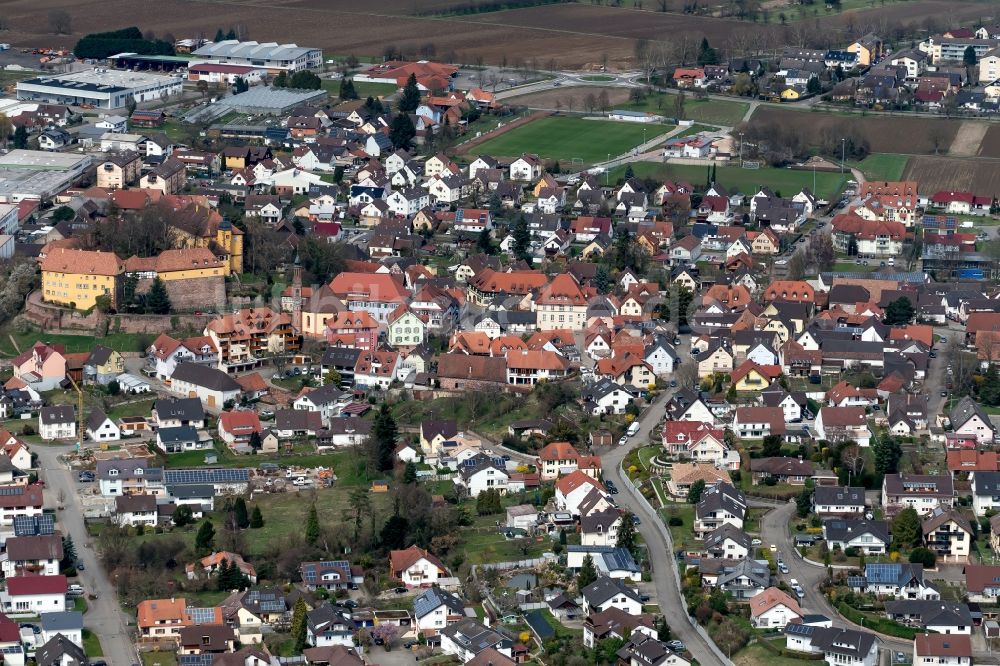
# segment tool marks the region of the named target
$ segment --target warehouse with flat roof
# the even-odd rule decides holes
[[[295,44],[279,44],[275,42],[259,43],[255,41],[224,40],[207,44],[192,52],[196,59],[194,65],[200,58],[212,62],[263,67],[274,73],[285,71],[291,73],[311,68],[316,68],[322,66],[322,50],[316,48],[300,47]]]
[[[279,115],[285,114],[297,106],[321,103],[327,96],[327,92],[321,89],[317,90],[282,88],[277,88],[266,86],[256,86],[240,94],[223,97],[215,102],[215,106],[225,108],[225,113],[233,111],[241,113],[256,114]]]
[[[0,203],[16,204],[25,199],[33,199],[38,200],[50,198],[70,186],[92,166],[93,160],[89,155],[15,149],[4,155],[0,155]]]
[[[131,98],[137,103],[160,99],[169,95],[182,93],[183,80],[176,77],[114,69],[96,68],[81,72],[58,74],[50,74],[17,82],[17,99],[27,101],[40,101],[78,106],[86,104],[103,109],[125,108]]]

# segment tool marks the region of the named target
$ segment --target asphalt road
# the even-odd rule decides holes
[[[39,445],[31,448],[37,454],[40,478],[45,482],[45,506],[63,506],[57,513],[58,526],[64,534],[72,537],[77,553],[77,560],[84,562],[85,570],[79,573],[80,583],[88,594],[96,594],[98,599],[88,600],[88,610],[84,616],[84,625],[98,636],[107,662],[111,666],[128,666],[138,662],[137,654],[126,626],[128,621],[118,604],[116,591],[99,560],[86,529],[76,481],[68,466],[59,461],[58,457],[73,450],[73,445]]]
[[[638,516],[641,522],[637,529],[646,543],[650,560],[653,564],[652,580],[656,590],[660,611],[664,616],[674,636],[683,642],[696,660],[704,666],[720,664],[719,660],[712,649],[690,623],[672,572],[669,567],[675,566],[673,558],[654,521],[660,521],[660,517],[649,512],[642,503],[632,493],[622,477],[620,462],[631,449],[645,444],[651,431],[659,424],[671,392],[662,392],[640,418],[641,430],[632,438],[628,446],[616,446],[601,455],[604,478],[613,480],[621,491],[615,498],[618,505]]]

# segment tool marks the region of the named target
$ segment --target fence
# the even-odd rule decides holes
[[[621,474],[622,480],[628,492],[643,505],[646,510],[653,516],[653,523],[667,547],[668,560],[662,564],[668,566],[674,579],[678,597],[676,603],[679,603],[681,608],[686,608],[686,601],[683,596],[681,582],[678,568],[669,559],[673,557],[673,548],[672,537],[658,514],[639,491],[622,469]],[[685,616],[691,626],[701,637],[705,643],[723,666],[734,666],[733,662],[725,656],[703,628],[696,623],[695,619],[685,612]],[[665,605],[666,600],[660,599],[661,608]]]
[[[556,561],[557,558],[549,557],[550,558],[542,557],[514,561],[491,563],[484,563],[477,566],[483,569],[508,570],[522,568],[532,568],[545,565],[551,561]]]

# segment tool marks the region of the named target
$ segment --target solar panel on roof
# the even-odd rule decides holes
[[[0,495],[5,496],[11,496],[24,494],[24,488],[19,486],[2,486],[0,489]]]
[[[249,472],[245,469],[213,468],[206,469],[194,469],[164,470],[163,475],[164,482],[168,484],[198,484],[231,483],[245,482],[249,480]]]
[[[194,607],[188,607],[185,611],[192,623],[197,624],[211,624],[215,622],[216,616],[214,608]]]

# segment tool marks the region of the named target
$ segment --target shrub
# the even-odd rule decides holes
[[[680,516],[671,516],[668,521],[668,525],[674,527],[683,526],[684,522]]]

